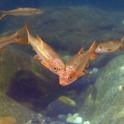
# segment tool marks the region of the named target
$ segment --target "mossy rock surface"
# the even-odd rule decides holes
[[[100,73],[99,76],[94,84],[94,86],[96,90],[95,95],[95,99],[92,98],[92,97],[94,93],[91,87],[90,86],[86,93],[88,93],[84,100],[86,100],[85,101],[80,110],[79,111],[82,115],[82,117],[85,117],[88,121],[88,119],[90,120],[92,124],[123,124],[124,120],[124,112],[123,108],[124,100],[124,93],[123,88],[121,89],[122,86],[124,86],[124,55],[118,55],[118,56],[114,58],[104,67],[100,70],[99,69]]]
[[[0,116],[7,116],[11,115],[17,118],[18,124],[22,124],[32,118],[30,116],[36,112],[44,113],[45,112],[45,108],[49,105],[49,103],[57,98],[60,93],[59,90],[60,86],[58,83],[58,77],[43,66],[34,61],[30,55],[12,46],[8,46],[0,51]]]

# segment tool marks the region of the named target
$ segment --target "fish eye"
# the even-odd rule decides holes
[[[56,71],[59,71],[60,69],[56,67],[54,67],[55,72]]]
[[[99,46],[100,49],[102,49],[102,46]]]
[[[55,68],[54,66],[54,70],[57,70],[56,66]]]
[[[72,78],[72,76],[69,76],[68,79],[71,80]]]

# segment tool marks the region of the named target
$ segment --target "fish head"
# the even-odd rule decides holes
[[[65,86],[70,84],[77,80],[78,78],[86,74],[85,71],[85,69],[88,64],[89,56],[86,56],[90,54],[88,53],[86,53],[84,57],[83,57],[81,62],[77,65],[73,64],[67,64],[66,67],[66,71],[61,75],[59,75],[59,81],[60,85]]]
[[[68,75],[70,74],[62,74],[64,75],[59,75],[59,84],[62,86],[66,86],[74,82],[78,77],[77,77],[72,74]]]
[[[66,86],[72,83],[76,80],[77,80],[79,76],[77,74],[76,70],[74,69],[70,66],[68,66],[67,68],[66,66],[66,71],[60,74],[59,77],[59,82],[61,86]]]
[[[113,49],[109,48],[110,47],[105,44],[101,44],[103,43],[99,44],[95,50],[96,53],[101,53],[99,54],[104,53],[108,53],[112,51],[112,50]]]

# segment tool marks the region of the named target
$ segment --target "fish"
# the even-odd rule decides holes
[[[54,49],[45,42],[41,37],[37,36],[35,37],[30,34],[28,30],[28,29],[27,27],[28,40],[28,44],[32,46],[33,50],[37,53],[36,54],[33,58],[35,58],[33,59],[39,62],[51,71],[59,76],[60,75],[64,73],[65,69],[65,65],[63,61]]]
[[[0,37],[0,49],[1,49],[11,44],[19,44],[23,45],[28,44],[27,33],[25,25],[22,27],[22,28],[15,32],[10,34],[5,35]]]
[[[0,124],[16,124],[16,118],[15,118],[11,116],[2,116],[4,117],[0,117]]]
[[[84,52],[81,48],[78,53],[71,58],[66,64],[66,70],[64,74],[62,75],[60,75],[60,82],[59,80],[60,85],[65,86],[66,86],[72,83],[78,79],[80,77],[85,75],[86,74],[86,70],[90,60],[92,60],[96,59],[96,55],[95,50],[97,45],[95,40],[90,47],[89,50],[88,50]]]
[[[124,49],[124,37],[120,38],[122,39],[112,40],[110,40],[104,41],[98,44],[97,48],[96,48],[95,52],[99,54],[106,53],[111,53],[116,51],[121,48]]]
[[[6,16],[27,16],[31,15],[42,14],[43,12],[43,10],[36,8],[26,7],[28,8],[24,7],[26,8],[18,8],[10,10],[6,10],[5,12],[5,10],[1,10],[0,13],[0,20],[4,18]]]
[[[72,99],[66,96],[61,96],[57,99],[60,101],[68,105],[73,107],[76,106],[76,102]]]

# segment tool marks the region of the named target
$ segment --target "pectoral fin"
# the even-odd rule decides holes
[[[38,55],[36,55],[32,58],[36,61],[42,61],[41,57]]]
[[[97,56],[95,52],[91,52],[93,53],[90,53],[90,60],[95,60]]]

